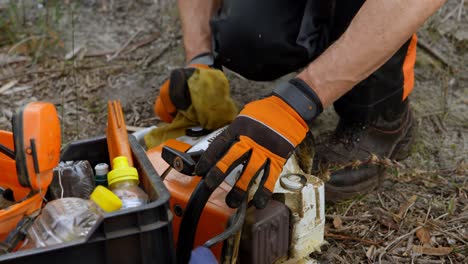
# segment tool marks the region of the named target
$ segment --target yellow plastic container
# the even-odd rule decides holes
[[[90,199],[96,203],[100,208],[106,212],[113,212],[121,209],[122,205],[122,200],[111,191],[105,187],[101,186],[97,186],[93,191],[90,196]]]
[[[136,168],[130,166],[126,157],[124,156],[119,156],[113,159],[113,170],[108,173],[108,179],[109,189],[122,200],[122,209],[137,207],[141,206],[149,202],[148,195],[138,186],[139,182],[138,172],[137,172]]]
[[[113,159],[113,170],[108,173],[108,182],[109,186],[120,181],[133,180],[137,180],[135,181],[139,182],[138,173],[136,169],[136,168],[130,166],[128,162],[128,159],[124,156],[119,156]]]

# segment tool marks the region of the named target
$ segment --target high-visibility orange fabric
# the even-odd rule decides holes
[[[191,64],[187,67],[192,68],[196,68],[205,69],[209,69],[211,68],[207,65],[203,64]]]
[[[246,105],[240,114],[247,115],[258,120],[259,120],[289,140],[293,145],[297,146],[303,140],[308,129],[306,122],[302,119],[298,113],[294,110],[285,102],[281,99],[275,96],[272,96],[265,99],[263,99],[261,104],[254,102]],[[297,127],[298,124],[301,127]]]
[[[268,158],[270,161],[269,175],[263,175],[263,177],[267,176],[268,178],[264,184],[265,188],[266,188],[272,192],[278,176],[281,172],[283,164],[286,162],[286,159],[272,153],[267,149],[261,146],[248,137],[244,136],[240,136],[240,142],[234,145],[244,145],[242,153],[237,152],[235,156],[240,156],[251,149],[252,149],[252,153],[250,158],[241,176],[237,181],[236,186],[240,189],[245,191],[247,190],[252,179],[262,168],[262,167],[266,162]],[[236,149],[231,148],[230,153]]]
[[[409,95],[413,89],[414,85],[414,68],[416,60],[416,52],[417,38],[416,34],[414,34],[410,42],[404,62],[403,67],[404,82],[403,87],[403,96],[402,100],[405,100]]]
[[[171,123],[176,115],[177,110],[170,98],[169,91],[170,81],[166,80],[163,84],[160,89],[160,95],[158,96],[154,105],[154,111],[161,119],[163,121],[167,123]],[[206,69],[211,68],[207,65],[201,64],[192,64],[187,67],[193,68]]]
[[[236,183],[236,187],[246,192],[252,180],[267,162],[269,161],[268,175],[262,175],[267,178],[263,186],[272,192],[278,177],[286,160],[285,158],[277,155],[268,149],[268,146],[262,146],[249,137],[241,134],[239,137],[239,141],[232,145],[227,153],[217,162],[216,167],[223,173],[227,173],[247,152],[252,151],[242,174]],[[296,147],[305,137],[308,130],[308,126],[298,113],[291,108],[286,102],[275,96],[273,96],[247,104],[240,114],[241,115],[247,116],[268,127],[272,130],[271,133],[278,133],[286,140],[291,143],[292,148]]]
[[[169,80],[166,80],[163,85],[162,85],[160,90],[160,94],[157,98],[154,108],[155,113],[160,117],[162,121],[169,123],[173,121],[173,116],[176,112],[177,110],[173,103],[172,102],[169,96]]]

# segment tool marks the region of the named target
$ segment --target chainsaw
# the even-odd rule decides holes
[[[168,140],[159,146],[147,150],[147,156],[167,187],[171,194],[170,203],[171,210],[174,215],[173,230],[176,243],[177,263],[188,263],[193,249],[197,247],[209,248],[219,263],[316,263],[309,256],[312,252],[319,251],[324,242],[325,207],[324,198],[324,184],[319,178],[303,172],[300,167],[296,155],[292,155],[288,160],[275,186],[272,198],[264,210],[248,207],[246,202],[236,210],[228,207],[225,202],[225,197],[242,172],[243,164],[235,168],[218,188],[213,191],[208,190],[203,183],[204,178],[193,174],[197,160],[213,141],[226,127],[207,134],[204,130],[188,129],[186,135],[175,139]],[[148,128],[133,134],[139,141],[153,128]]]

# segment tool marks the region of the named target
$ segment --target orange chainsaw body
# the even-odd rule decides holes
[[[173,169],[165,162],[161,156],[162,152],[162,146],[158,146],[147,151],[148,157],[159,175],[165,175],[164,179],[164,183],[171,194],[170,202],[171,210],[174,215],[173,225],[173,229],[175,241],[177,243],[180,223],[182,218],[180,212],[185,209],[192,193],[200,180],[200,177],[194,176],[188,176],[180,173]],[[223,232],[228,224],[228,220],[233,215],[234,210],[228,207],[224,201],[230,186],[223,182],[214,192],[207,203],[199,221],[194,247],[200,246],[210,239]],[[186,151],[191,145],[173,140],[164,144],[181,151]],[[220,262],[222,252],[222,242],[210,248]],[[167,172],[168,168],[171,171]]]

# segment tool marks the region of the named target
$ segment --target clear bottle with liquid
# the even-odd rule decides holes
[[[124,156],[120,156],[113,159],[113,170],[108,173],[108,179],[109,189],[115,194],[122,200],[122,209],[137,207],[148,203],[148,195],[138,186],[139,182],[138,174],[137,170],[133,167],[129,166],[127,158]]]
[[[116,211],[120,209],[122,205],[121,201],[116,195],[106,188],[102,186],[97,186],[90,196],[90,200],[72,197],[59,199],[48,202],[27,232],[27,241],[22,249],[36,248],[49,246],[71,241],[86,237],[89,232],[98,224],[103,217],[104,213],[108,213]]]
[[[27,237],[27,241],[23,247],[25,249],[43,247],[49,246],[84,238],[103,217],[103,211],[92,201],[79,198],[68,197],[51,201],[42,209],[41,213],[36,219],[32,225],[28,230]]]

